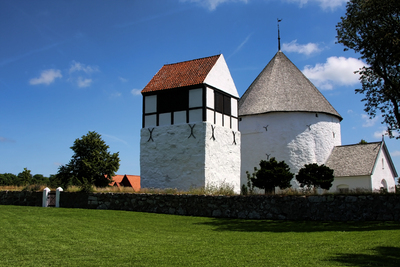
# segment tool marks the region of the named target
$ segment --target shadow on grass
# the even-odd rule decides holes
[[[400,266],[400,248],[394,247],[377,247],[373,249],[372,248],[373,254],[348,254],[346,253],[338,254],[326,260],[331,261],[339,262],[345,266],[377,266],[396,267]]]
[[[214,231],[228,231],[251,232],[312,232],[335,231],[360,231],[383,230],[400,230],[400,222],[325,222],[303,221],[288,221],[254,220],[226,219],[227,218],[215,218],[210,221],[195,224],[212,226]]]

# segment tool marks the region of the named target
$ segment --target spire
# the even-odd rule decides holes
[[[278,51],[281,51],[280,42],[280,37],[279,22],[280,22],[283,20],[278,18],[277,20],[278,30]]]

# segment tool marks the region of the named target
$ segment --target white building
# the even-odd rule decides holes
[[[365,145],[341,145],[340,115],[320,92],[282,52],[278,51],[239,100],[239,96],[223,56],[219,55],[172,64],[164,65],[142,91],[143,99],[143,127],[141,131],[141,150],[140,154],[141,182],[143,188],[175,188],[186,190],[192,187],[227,184],[231,184],[236,192],[240,192],[240,186],[247,183],[246,171],[253,172],[255,167],[259,167],[260,160],[267,160],[272,157],[287,163],[294,175],[306,164],[315,163],[324,164],[333,169],[335,178],[331,191],[342,191],[359,189],[375,191],[384,188],[390,192],[394,190],[397,174],[384,142],[373,143]],[[298,182],[293,178],[292,183],[293,188],[298,188]]]
[[[222,54],[163,66],[142,91],[143,99],[143,127],[141,131],[140,158],[142,188],[177,188],[182,190],[209,185],[215,185],[228,184],[234,187],[235,192],[240,193],[240,133],[238,129],[238,103],[239,95]]]
[[[258,76],[239,100],[239,115],[240,119],[239,126],[242,135],[241,160],[241,184],[247,184],[246,170],[252,173],[255,167],[259,167],[260,160],[267,160],[273,156],[279,161],[284,161],[289,165],[291,172],[295,173],[306,164],[312,163],[323,164],[328,158],[334,147],[341,145],[341,137],[340,122],[342,118],[321,93],[280,50]],[[291,185],[295,187],[298,185],[293,181]]]
[[[371,191],[379,191],[383,189],[388,192],[395,192],[395,182],[394,177],[397,177],[398,175],[384,141],[371,143],[341,146],[335,147],[332,152],[325,165],[333,169],[335,178],[331,188],[330,192],[340,191],[344,192],[358,189]]]

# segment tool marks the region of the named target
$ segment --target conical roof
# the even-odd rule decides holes
[[[274,57],[257,77],[239,100],[239,116],[253,115],[274,112],[313,112],[330,114],[335,116],[342,120],[340,115],[320,92],[304,75],[281,51],[278,51]]]

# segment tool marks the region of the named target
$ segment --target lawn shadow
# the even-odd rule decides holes
[[[396,267],[400,266],[400,248],[394,247],[377,247],[372,250],[374,254],[373,255],[367,254],[361,254],[341,253],[331,257],[326,261],[333,261],[338,262],[346,266],[377,266]]]
[[[251,232],[313,232],[336,231],[360,231],[383,230],[400,230],[400,222],[326,222],[304,221],[289,221],[267,220],[248,220],[238,219],[216,218],[212,218],[212,220],[195,224],[212,226],[214,231],[228,231]]]

